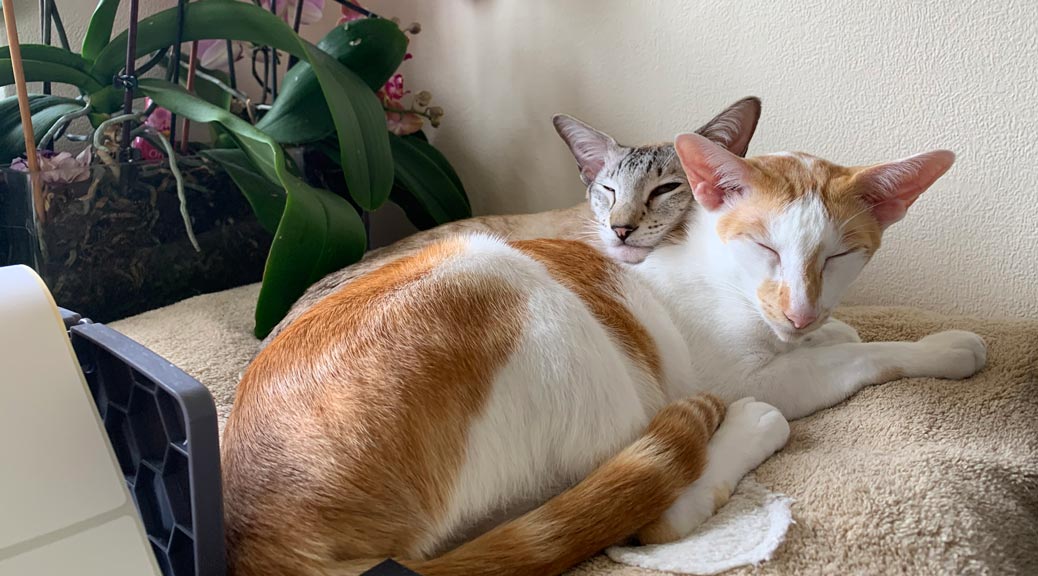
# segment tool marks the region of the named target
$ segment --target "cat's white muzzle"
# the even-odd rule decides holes
[[[606,247],[606,252],[610,257],[629,264],[637,264],[643,261],[651,252],[652,248],[646,247],[632,246],[624,244],[613,246]]]

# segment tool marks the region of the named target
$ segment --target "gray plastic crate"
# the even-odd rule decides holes
[[[222,499],[216,410],[212,397],[206,388],[170,363],[131,339],[103,325],[83,320],[76,314],[62,310],[72,344],[162,572],[167,576],[222,576],[225,572]]]
[[[150,350],[122,334],[65,309],[61,310],[73,347],[144,526],[160,569],[165,576],[223,576],[226,572],[217,413],[211,394],[202,384]],[[364,576],[421,576],[391,560],[387,560],[368,571]]]

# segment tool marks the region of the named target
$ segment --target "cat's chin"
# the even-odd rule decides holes
[[[637,264],[643,261],[651,252],[653,248],[622,245],[612,246],[606,248],[607,255],[617,260],[630,264]]]
[[[786,326],[779,325],[767,319],[766,322],[774,335],[781,341],[785,343],[796,344],[804,340],[804,338],[819,328],[825,320],[814,323],[805,329],[793,329]]]

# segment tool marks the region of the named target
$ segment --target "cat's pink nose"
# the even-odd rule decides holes
[[[786,318],[791,322],[795,329],[801,329],[810,325],[819,317],[815,312],[800,312],[786,311],[784,314]]]
[[[620,240],[624,240],[638,228],[638,226],[620,225],[613,225],[611,227],[614,232]]]

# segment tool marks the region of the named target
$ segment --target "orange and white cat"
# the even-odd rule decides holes
[[[943,332],[916,342],[860,343],[852,328],[827,318],[845,289],[879,247],[881,234],[953,163],[952,153],[939,151],[865,168],[845,168],[805,154],[778,154],[743,160],[698,135],[682,135],[675,144],[700,210],[690,211],[689,234],[678,243],[657,247],[638,267],[619,265],[584,243],[562,240],[506,241],[482,235],[450,238],[363,275],[307,310],[259,354],[243,376],[223,440],[227,544],[233,576],[351,574],[373,564],[361,559],[394,556],[424,575],[553,575],[633,533],[646,543],[682,537],[716,510],[741,477],[784,444],[789,434],[786,421],[835,404],[865,386],[907,376],[967,377],[984,365],[985,343],[970,332]]]

